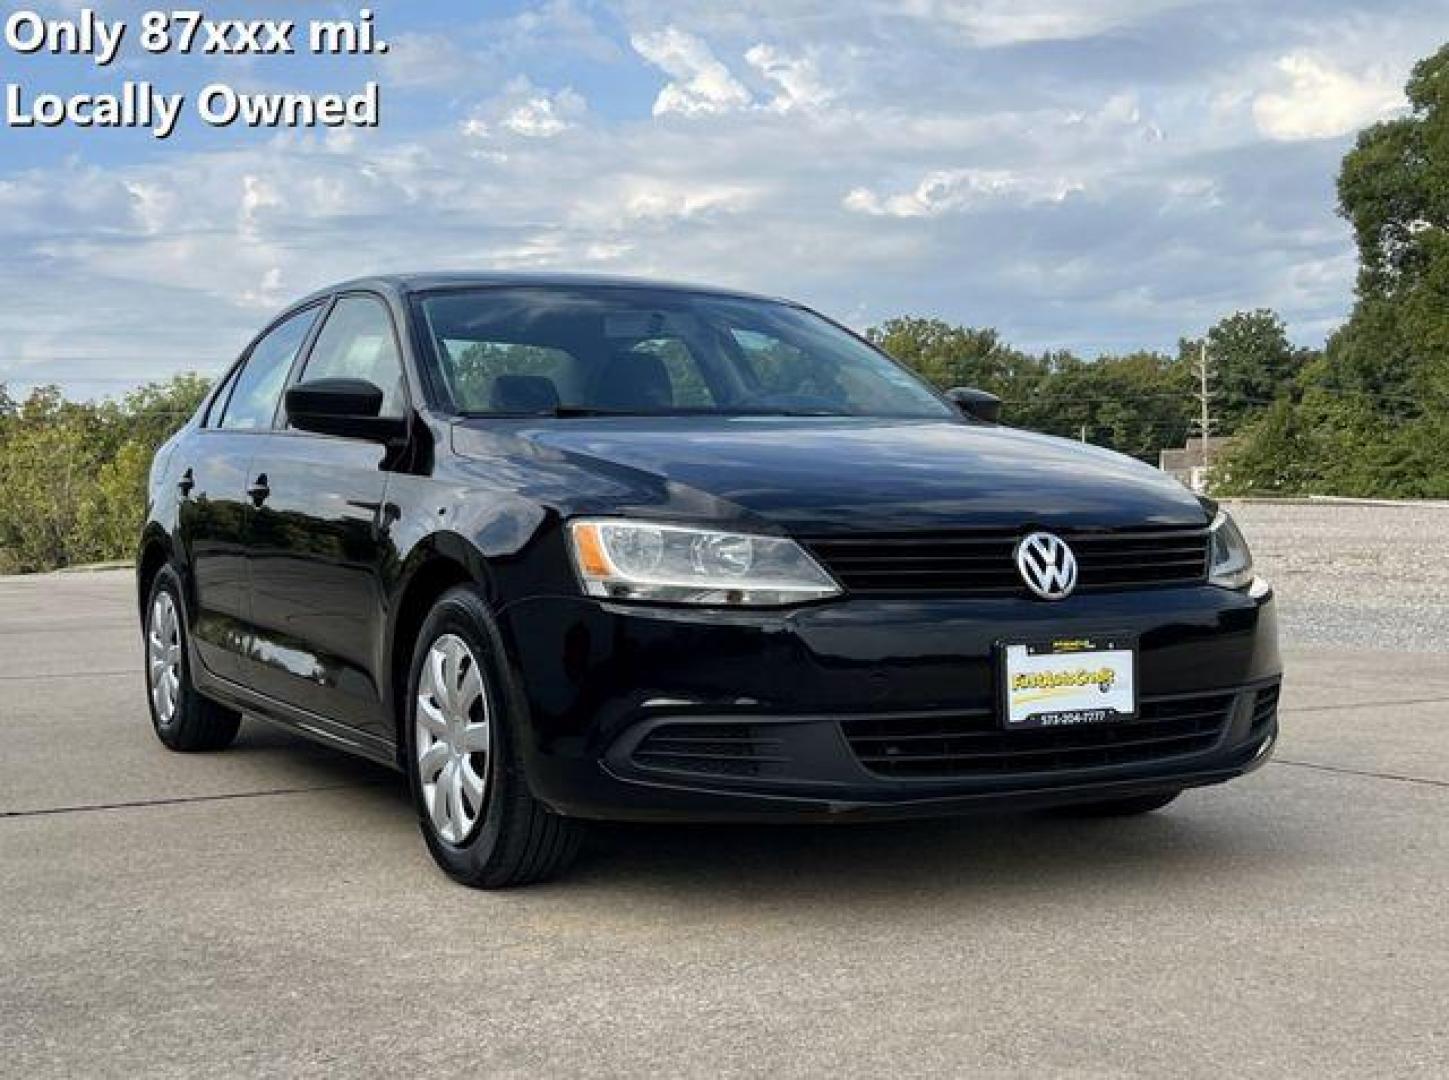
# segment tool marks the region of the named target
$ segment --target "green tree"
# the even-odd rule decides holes
[[[206,379],[184,374],[164,383],[147,385],[118,401],[98,404],[66,402],[56,387],[38,387],[21,403],[0,411],[0,552],[0,565],[4,570],[35,571],[92,561],[130,557],[136,542],[144,513],[147,473],[156,449],[192,414],[207,390]]]
[[[1283,320],[1272,310],[1261,308],[1251,311],[1240,311],[1223,318],[1207,332],[1207,346],[1210,369],[1213,414],[1219,422],[1217,433],[1229,435],[1291,389],[1309,354],[1293,345],[1288,338]],[[1195,363],[1197,359],[1195,343],[1183,342],[1179,354]]]
[[[24,571],[52,568],[86,556],[77,522],[79,490],[98,464],[89,437],[89,411],[64,402],[56,387],[36,388],[20,406],[9,424],[0,459],[0,550],[6,551],[6,568]]]
[[[995,329],[955,326],[938,319],[896,318],[866,332],[877,345],[942,388],[965,385],[987,390],[1004,399],[1004,421],[1016,426],[1072,438],[1080,438],[1155,462],[1161,446],[1181,444],[1190,428],[1194,394],[1189,366],[1172,357],[1148,351],[1084,360],[1065,350],[1032,355],[1004,344]]]
[[[1449,219],[1449,48],[1449,44],[1415,66],[1405,89],[1411,108],[1406,115],[1365,129],[1344,161],[1338,185],[1340,211],[1353,226],[1359,256],[1358,301],[1349,322],[1330,344],[1324,366],[1314,373],[1314,385],[1365,394],[1384,417],[1416,425],[1449,409]]]
[[[1331,336],[1322,355],[1304,366],[1296,385],[1292,418],[1278,410],[1248,430],[1232,458],[1234,487],[1278,483],[1282,488],[1339,494],[1442,498],[1449,489],[1449,447],[1445,441],[1449,412],[1449,155],[1449,45],[1415,66],[1406,88],[1410,111],[1364,130],[1344,160],[1338,181],[1339,211],[1351,223],[1360,259],[1356,302],[1348,322]]]
[[[1040,385],[1048,374],[1045,359],[1031,356],[1002,343],[996,330],[953,325],[938,319],[903,317],[891,319],[866,331],[866,336],[880,348],[943,389],[955,386],[972,386],[992,392],[1013,403],[1025,401]]]

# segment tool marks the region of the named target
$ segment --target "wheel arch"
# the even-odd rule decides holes
[[[160,571],[171,559],[172,548],[169,539],[159,525],[153,524],[144,531],[137,550],[136,571],[138,613],[145,619],[145,607],[155,580]]]
[[[493,580],[482,553],[464,538],[453,533],[438,533],[430,537],[410,553],[399,581],[391,611],[386,641],[387,689],[399,759],[403,752],[402,724],[404,717],[403,705],[416,637],[437,599],[450,589],[460,585],[478,585],[491,605],[495,599]]]

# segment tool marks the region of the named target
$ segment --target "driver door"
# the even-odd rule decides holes
[[[298,431],[287,424],[284,403],[276,428],[261,440],[251,464],[254,483],[267,490],[253,515],[249,545],[251,608],[258,644],[247,660],[247,682],[282,702],[373,735],[391,739],[395,733],[386,711],[386,566],[394,554],[385,506],[393,451],[377,442]],[[384,390],[383,416],[403,418],[409,407],[398,341],[390,309],[379,296],[359,293],[342,296],[332,305],[294,382],[331,377],[363,378]]]

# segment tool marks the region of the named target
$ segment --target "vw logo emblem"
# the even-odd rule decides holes
[[[1053,600],[1063,599],[1071,594],[1077,583],[1078,569],[1076,559],[1070,547],[1060,538],[1050,533],[1038,532],[1024,537],[1015,548],[1015,559],[1018,570],[1024,582],[1033,593],[1042,599]]]

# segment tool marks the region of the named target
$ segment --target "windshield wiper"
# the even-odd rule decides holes
[[[523,411],[487,411],[475,410],[459,412],[459,416],[470,419],[515,419],[535,417],[544,418],[611,417],[645,417],[674,415],[667,412],[654,412],[638,410],[616,409],[561,404],[546,409]]]
[[[750,417],[801,417],[810,418],[833,417],[839,418],[859,415],[827,410],[781,409],[759,408],[733,409],[726,407],[671,408],[666,410],[618,409],[578,405],[561,404],[545,409],[525,411],[493,411],[471,410],[458,413],[460,417],[471,419],[581,418],[602,417],[661,418],[674,417],[725,417],[729,418]]]

